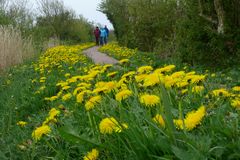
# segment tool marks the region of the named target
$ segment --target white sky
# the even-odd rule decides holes
[[[103,25],[106,25],[109,26],[107,27],[112,29],[113,28],[111,23],[108,20],[106,16],[106,15],[101,12],[97,11],[98,5],[101,1],[102,0],[63,0],[63,1],[66,6],[71,8],[76,11],[77,14],[81,14],[82,15],[90,21],[94,21],[95,23],[99,23]]]
[[[63,1],[65,6],[70,8],[74,10],[75,11],[77,15],[81,15],[80,14],[91,22],[98,23],[102,24],[103,26],[106,25],[107,25],[109,29],[113,29],[113,27],[109,20],[107,19],[106,15],[101,12],[97,11],[98,6],[101,1],[102,0],[61,0]],[[30,3],[33,3],[35,6],[36,4],[36,0],[30,0]]]

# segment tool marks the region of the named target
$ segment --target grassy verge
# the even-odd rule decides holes
[[[1,120],[3,127],[1,133],[1,159],[58,159],[173,159],[235,159],[239,158],[240,145],[238,140],[239,134],[239,95],[240,91],[239,82],[239,70],[235,69],[226,73],[211,73],[205,70],[194,70],[188,66],[172,65],[157,61],[154,54],[141,53],[116,46],[111,49],[111,54],[120,59],[127,58],[128,60],[120,61],[121,68],[117,69],[111,65],[98,66],[91,63],[80,51],[92,45],[69,46],[63,46],[50,49],[36,63],[13,69],[9,74],[1,78],[1,96],[0,101],[2,113]],[[127,52],[127,56],[123,57],[118,54]]]

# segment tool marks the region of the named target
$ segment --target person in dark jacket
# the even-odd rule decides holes
[[[107,44],[107,39],[109,36],[109,30],[105,24],[104,30],[105,28],[106,33],[105,44]]]
[[[99,40],[101,32],[100,33],[99,27],[96,27],[96,30],[95,28],[94,33],[96,41],[96,45],[99,45]]]

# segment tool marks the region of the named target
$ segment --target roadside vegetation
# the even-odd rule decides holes
[[[187,65],[183,66],[178,64],[166,63],[158,63],[154,54],[147,54],[147,57],[136,50],[128,49],[113,43],[99,49],[118,58],[120,67],[115,67],[111,65],[94,65],[80,51],[95,44],[85,44],[74,46],[61,46],[49,49],[41,56],[37,62],[14,68],[5,76],[1,78],[1,94],[0,101],[2,130],[1,135],[1,159],[52,159],[174,159],[211,159],[239,159],[239,125],[240,91],[239,70],[235,69],[224,73],[207,71],[193,68]],[[149,59],[143,63],[138,59]]]
[[[48,48],[63,44],[74,44],[92,41],[93,38],[92,31],[94,27],[93,23],[89,21],[80,15],[78,15],[71,9],[66,7],[62,1],[58,0],[38,0],[35,4],[36,8],[33,8],[33,2],[26,0],[22,1],[16,0],[0,0],[0,41],[1,39],[0,46],[1,49],[0,54],[0,70],[3,70],[13,65],[22,63],[24,59],[25,60],[30,59],[37,56]]]
[[[173,1],[103,0],[99,7],[108,17],[113,24],[117,42],[111,42],[106,45],[99,47],[99,51],[117,59],[119,63],[115,65],[110,64],[102,65],[94,64],[82,51],[96,45],[92,41],[92,34],[93,24],[82,17],[78,17],[71,9],[65,7],[61,1],[55,0],[39,0],[39,14],[35,15],[20,1],[9,2],[4,0],[0,3],[0,95],[0,159],[48,159],[119,160],[123,159],[134,160],[167,160],[240,159],[240,124],[240,88],[239,37],[238,1],[234,0],[228,4],[220,0],[191,2],[187,0],[183,1]],[[220,12],[226,18],[222,19]]]

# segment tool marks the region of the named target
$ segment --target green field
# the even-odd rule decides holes
[[[119,59],[118,66],[110,65],[95,65],[86,57],[82,54],[82,50],[94,45],[91,43],[74,46],[60,46],[47,50],[37,61],[13,67],[0,76],[0,120],[1,124],[0,141],[0,159],[82,159],[87,160],[104,159],[108,160],[131,159],[141,160],[152,159],[180,159],[184,160],[191,159],[240,159],[240,142],[239,138],[240,134],[239,116],[240,102],[240,67],[216,71],[207,70],[200,67],[194,67],[169,60],[161,61],[156,53],[145,53],[119,46],[115,42],[105,46],[99,50]]]

